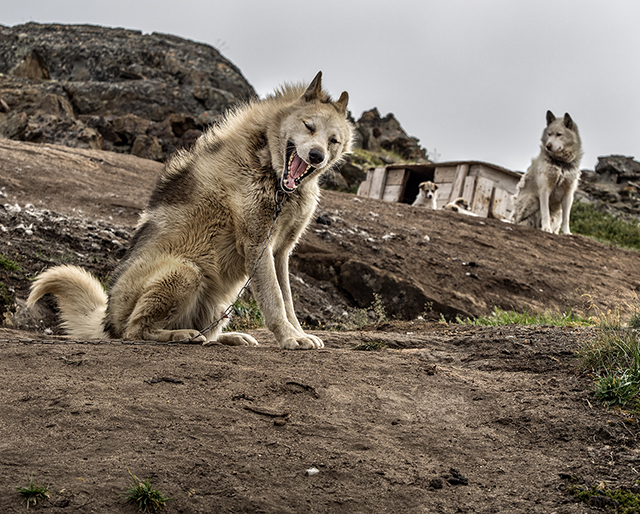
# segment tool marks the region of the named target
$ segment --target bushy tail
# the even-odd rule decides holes
[[[26,304],[30,308],[43,296],[48,293],[54,294],[57,298],[63,327],[69,336],[80,340],[89,339],[104,339],[108,337],[103,329],[103,321],[107,305],[107,296],[99,281],[88,272],[76,266],[63,265],[49,269],[40,275],[33,284]]]

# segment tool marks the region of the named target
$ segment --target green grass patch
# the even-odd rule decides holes
[[[640,512],[640,494],[635,493],[623,488],[613,489],[608,489],[605,484],[600,484],[589,487],[572,485],[568,487],[568,491],[576,497],[577,499],[597,508],[604,508],[617,514],[630,514]]]
[[[4,256],[0,254],[0,268],[9,271],[18,271],[21,269],[19,265],[13,261]]]
[[[374,300],[368,308],[348,308],[343,316],[335,320],[335,328],[338,330],[358,330],[366,326],[374,325],[388,322],[388,318],[386,312],[382,299],[377,293],[373,293]]]
[[[358,344],[353,346],[351,349],[357,351],[380,351],[386,348],[388,346],[384,342],[376,340],[377,341],[371,341]]]
[[[640,406],[640,346],[638,339],[637,331],[628,328],[604,329],[598,331],[597,336],[582,346],[578,352],[582,367],[590,371],[594,377],[593,393],[596,398],[610,407],[618,407],[638,411]]]
[[[264,326],[264,318],[254,298],[251,296],[248,300],[240,299],[235,302],[233,310],[233,316],[229,325],[228,324],[228,329],[234,331],[240,331],[265,327]]]
[[[547,325],[563,327],[586,326],[590,326],[595,323],[589,318],[585,318],[570,311],[566,311],[562,313],[550,311],[543,313],[533,313],[529,312],[525,309],[521,312],[510,310],[508,311],[495,307],[491,315],[485,316],[480,316],[473,319],[456,317],[456,322],[462,324],[468,324],[482,326],[501,326],[513,324],[530,325]]]
[[[160,492],[152,487],[149,479],[142,481],[130,471],[129,472],[133,482],[125,494],[124,499],[127,503],[132,503],[136,505],[139,512],[154,512],[163,508],[166,506],[166,502],[172,499],[165,496]]]
[[[367,168],[384,166],[384,163],[380,157],[376,154],[367,150],[356,148],[350,153],[350,158],[353,163],[354,164],[361,167]]]
[[[39,501],[48,500],[50,495],[49,494],[50,486],[39,486],[33,482],[33,477],[30,476],[27,487],[15,487],[19,494],[23,497],[27,507],[27,509],[31,506],[35,506]]]
[[[640,223],[633,221],[626,221],[619,217],[611,214],[600,211],[593,205],[578,201],[574,203],[571,212],[570,224],[572,233],[584,235],[594,239],[599,242],[611,244],[622,247],[636,250],[640,250]]]
[[[0,282],[0,307],[4,306],[8,307],[13,306],[14,300],[13,296],[9,290],[3,282]],[[0,311],[2,311],[1,307]]]

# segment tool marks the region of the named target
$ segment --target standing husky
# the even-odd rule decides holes
[[[434,183],[430,181],[426,181],[419,184],[419,190],[418,194],[416,198],[412,204],[412,206],[423,206],[435,210],[437,209],[436,204],[436,193],[438,186]]]
[[[515,200],[513,222],[541,229],[548,232],[557,234],[561,228],[563,234],[570,234],[569,221],[574,194],[577,188],[581,172],[579,166],[582,155],[581,142],[577,126],[568,113],[562,118],[556,118],[552,111],[546,111],[547,128],[543,131],[541,150],[519,182]]]
[[[33,284],[27,304],[31,306],[47,292],[57,295],[63,324],[70,336],[81,339],[123,338],[162,341],[191,340],[205,343],[214,341],[232,345],[257,345],[255,339],[245,333],[220,333],[228,320],[224,319],[203,336],[206,327],[224,315],[226,309],[233,303],[248,277],[252,277],[252,289],[266,322],[281,348],[320,348],[324,343],[317,337],[304,333],[295,315],[289,280],[289,255],[311,218],[319,198],[318,178],[335,165],[352,146],[353,128],[347,117],[348,94],[344,91],[338,101],[333,102],[321,86],[321,73],[307,86],[285,86],[263,101],[256,100],[229,113],[221,123],[204,133],[189,151],[179,151],[168,163],[156,186],[132,240],[128,255],[115,271],[108,296],[94,277],[76,266],[60,266],[47,270]],[[275,223],[274,218],[277,207],[282,209]]]

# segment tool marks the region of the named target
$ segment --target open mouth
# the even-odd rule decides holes
[[[286,163],[282,179],[282,188],[287,192],[291,192],[296,189],[304,178],[312,173],[315,169],[315,168],[303,160],[297,153],[296,148],[293,142],[288,142],[286,152]]]

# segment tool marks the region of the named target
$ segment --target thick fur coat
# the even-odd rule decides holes
[[[557,234],[561,229],[563,234],[570,234],[570,214],[574,196],[581,174],[579,166],[582,155],[582,146],[577,126],[568,113],[562,118],[556,118],[552,111],[546,111],[547,126],[543,132],[540,152],[519,182],[514,207],[513,222]]]
[[[47,292],[57,296],[64,327],[71,337],[85,339],[119,338],[133,340],[175,341],[189,339],[205,343],[214,341],[235,345],[258,345],[251,335],[221,331],[228,320],[224,318],[207,332],[202,331],[219,318],[234,301],[246,280],[252,274],[251,288],[268,326],[281,348],[316,348],[324,346],[320,339],[303,331],[294,311],[289,281],[289,255],[311,219],[319,198],[318,176],[336,165],[351,148],[354,128],[347,119],[348,94],[344,92],[336,102],[321,88],[321,73],[307,86],[285,86],[266,99],[253,101],[230,112],[223,121],[203,134],[189,151],[181,151],[168,162],[136,230],[128,254],[111,278],[111,286],[107,295],[95,278],[78,267],[62,266],[45,271],[34,283],[27,304],[32,305]],[[279,217],[265,246],[276,209],[276,194],[285,197]]]

